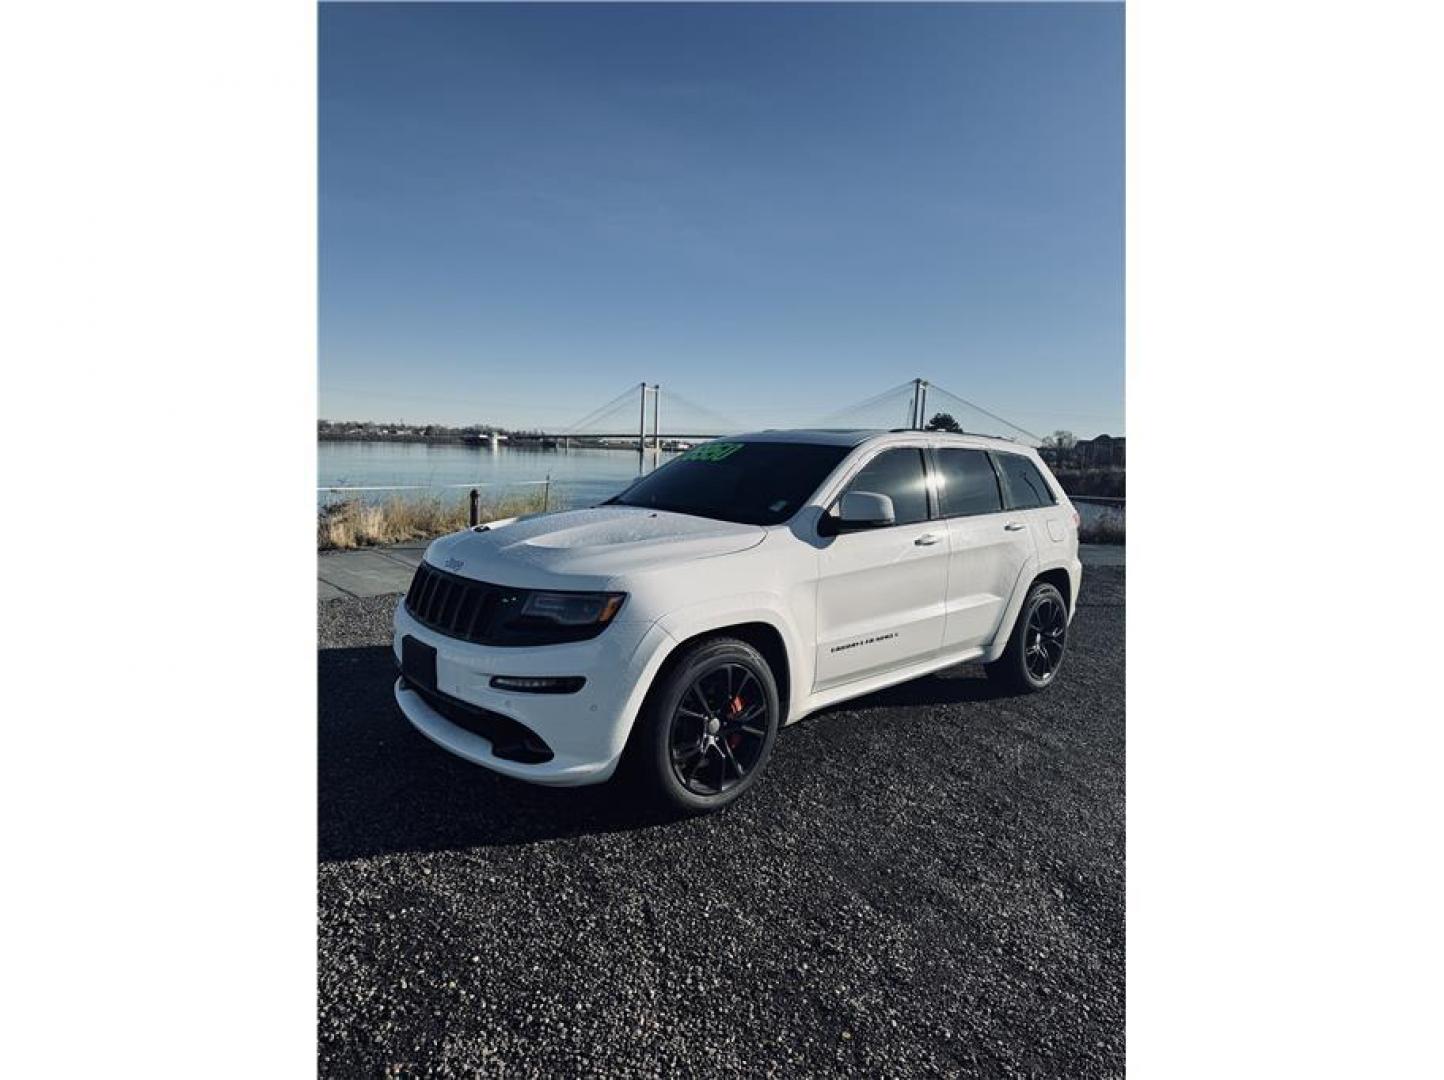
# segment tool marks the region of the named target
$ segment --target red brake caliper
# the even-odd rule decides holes
[[[745,706],[745,704],[738,693],[729,701],[729,716],[734,718],[741,714]],[[739,730],[728,735],[728,746],[735,750],[742,740],[742,734]]]

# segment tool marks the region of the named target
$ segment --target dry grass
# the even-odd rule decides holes
[[[382,503],[366,503],[359,500],[349,500],[323,507],[318,514],[318,550],[336,550],[427,539],[466,528],[469,523],[468,496],[462,495],[452,500],[434,496],[416,498],[394,497]],[[537,492],[483,502],[479,513],[483,521],[542,511],[543,495]]]
[[[1121,515],[1107,514],[1092,522],[1083,523],[1079,531],[1079,540],[1085,543],[1122,545],[1126,543],[1126,532],[1124,519]]]

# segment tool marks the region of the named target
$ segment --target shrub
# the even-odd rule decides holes
[[[318,514],[318,550],[336,550],[427,539],[466,528],[469,523],[469,497],[464,495],[453,500],[431,495],[418,498],[393,497],[381,503],[370,503],[354,499],[323,506]],[[480,516],[483,521],[541,511],[543,495],[539,493],[507,496],[481,503]]]

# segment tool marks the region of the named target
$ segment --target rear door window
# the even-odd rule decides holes
[[[935,450],[939,474],[941,511],[944,516],[957,516],[986,514],[1001,511],[1003,507],[997,475],[985,451],[944,446]]]
[[[929,517],[926,475],[922,450],[918,448],[900,448],[883,451],[871,460],[853,479],[847,487],[847,492],[869,492],[890,497],[893,503],[896,524],[900,525],[926,521]]]
[[[1009,509],[1026,509],[1055,504],[1056,498],[1036,467],[1029,459],[1017,454],[1000,453],[995,456],[1002,472]]]

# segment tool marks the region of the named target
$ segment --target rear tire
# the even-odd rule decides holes
[[[776,682],[766,660],[754,647],[736,638],[717,637],[689,645],[648,696],[632,749],[637,780],[654,801],[674,811],[692,814],[717,810],[735,801],[758,780],[770,758],[779,725],[780,709]]]
[[[1056,587],[1046,582],[1037,582],[1030,589],[1019,612],[1005,651],[998,660],[984,665],[989,679],[1017,693],[1034,693],[1044,690],[1054,682],[1066,655],[1068,627],[1068,610],[1062,595]]]

